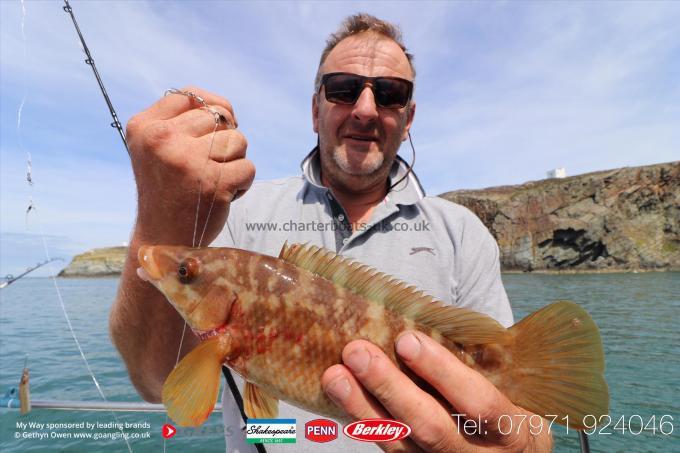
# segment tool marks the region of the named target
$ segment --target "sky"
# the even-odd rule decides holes
[[[401,25],[407,47],[415,55],[417,112],[412,134],[418,157],[415,170],[429,195],[543,179],[548,170],[563,166],[569,176],[599,170],[680,160],[680,3],[676,2],[313,2],[261,1],[245,2],[203,1],[178,2],[104,1],[71,1],[82,32],[122,123],[160,98],[167,88],[196,85],[224,96],[232,101],[260,180],[299,174],[299,162],[317,142],[310,123],[314,74],[326,38],[348,14],[364,11]],[[129,160],[83,52],[69,15],[62,10],[63,2],[1,0],[0,11],[0,276],[18,273],[51,255],[65,260],[35,275],[55,273],[75,255],[95,247],[118,246],[128,239],[135,218],[136,192]],[[31,157],[33,187],[26,182],[28,153]],[[410,160],[410,149],[402,146],[401,155]],[[37,208],[26,215],[29,204]]]

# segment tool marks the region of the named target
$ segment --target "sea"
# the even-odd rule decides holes
[[[623,273],[562,275],[505,274],[503,278],[517,320],[552,301],[566,299],[579,303],[590,313],[600,327],[606,356],[606,377],[611,395],[610,416],[588,436],[591,452],[680,452],[680,327],[680,273]],[[25,362],[30,370],[32,400],[64,400],[97,401],[101,398],[72,337],[58,298],[60,293],[81,347],[102,390],[109,401],[141,401],[130,382],[124,365],[110,340],[107,324],[110,308],[116,293],[118,279],[56,279],[57,286],[51,278],[23,278],[0,291],[0,395],[17,387]],[[0,452],[48,451],[71,452],[124,452],[129,451],[116,426],[122,425],[133,452],[225,452],[224,431],[219,413],[215,413],[200,428],[182,428],[170,439],[162,438],[163,426],[168,421],[163,413],[133,413],[35,409],[24,416],[15,409],[0,409]],[[578,433],[554,424],[555,452],[580,452]],[[305,442],[302,427],[298,427],[298,442]],[[318,445],[319,452],[332,447],[331,443]]]

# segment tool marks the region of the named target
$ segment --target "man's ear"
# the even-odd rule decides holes
[[[402,136],[402,141],[406,141],[408,138],[408,134],[413,123],[415,115],[416,107],[416,102],[411,100],[408,108],[406,124],[403,131]]]
[[[315,93],[312,98],[312,113],[313,127],[313,131],[318,134],[318,113],[319,107],[318,105],[319,97],[318,93]]]

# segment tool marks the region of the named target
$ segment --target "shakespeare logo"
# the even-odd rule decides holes
[[[248,419],[246,429],[247,443],[296,443],[296,419]]]

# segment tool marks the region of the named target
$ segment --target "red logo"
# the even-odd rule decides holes
[[[403,439],[410,435],[411,429],[409,426],[399,421],[387,419],[364,419],[352,423],[344,427],[343,431],[345,435],[353,439],[366,442],[389,442]]]
[[[338,435],[338,424],[332,420],[324,419],[316,419],[305,423],[305,437],[311,441],[321,443],[328,442],[337,439]]]
[[[175,435],[177,431],[176,429],[173,425],[169,424],[165,424],[162,428],[162,436],[167,439],[171,438]]]

